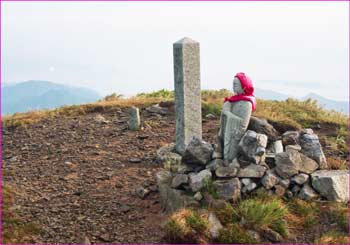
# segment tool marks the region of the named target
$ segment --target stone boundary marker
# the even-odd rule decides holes
[[[194,136],[201,140],[202,136],[202,126],[201,103],[200,72],[200,64],[199,43],[189,38],[186,37],[173,44],[174,68],[175,103],[176,115],[176,151],[181,154],[183,154],[188,144]]]

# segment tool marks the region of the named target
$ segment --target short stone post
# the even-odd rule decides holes
[[[202,126],[201,103],[200,72],[200,64],[199,43],[189,38],[183,38],[173,44],[174,68],[175,101],[176,117],[176,151],[181,154],[183,154],[186,147],[192,138],[194,136],[202,140]]]
[[[141,126],[140,119],[139,108],[135,107],[131,107],[128,112],[129,112],[129,118],[128,123],[129,129],[135,131],[140,129],[140,124]]]

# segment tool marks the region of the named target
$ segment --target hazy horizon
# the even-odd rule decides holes
[[[256,87],[298,97],[312,92],[333,100],[348,100],[349,52],[349,23],[348,2],[226,2],[213,3],[203,2],[81,2],[2,2],[2,82],[8,83],[32,80],[41,80],[91,88],[103,95],[115,92],[127,95],[163,89],[173,89],[173,69],[172,44],[183,37],[188,36],[200,42],[201,50],[201,79],[202,89],[232,89],[232,77],[236,72],[245,71],[254,81]]]

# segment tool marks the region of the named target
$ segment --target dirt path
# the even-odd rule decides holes
[[[89,241],[93,243],[158,243],[163,242],[162,224],[167,216],[162,212],[159,202],[159,195],[156,190],[154,174],[162,167],[155,162],[155,152],[160,146],[174,141],[175,121],[173,115],[166,116],[152,115],[145,111],[142,112],[143,130],[138,132],[127,131],[127,119],[125,111],[117,110],[102,114],[109,123],[97,122],[95,113],[72,118],[46,120],[39,123],[14,129],[3,129],[3,177],[4,183],[16,187],[22,195],[15,201],[20,207],[20,215],[25,221],[37,223],[42,231],[32,242],[37,243],[83,243]],[[203,121],[204,139],[213,142],[218,126],[218,119]],[[143,200],[134,191],[140,187],[146,188],[152,191]]]

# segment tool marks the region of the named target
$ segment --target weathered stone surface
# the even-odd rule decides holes
[[[280,242],[284,239],[283,238],[280,234],[273,230],[269,228],[263,228],[263,236],[270,241],[275,243]]]
[[[193,137],[202,138],[202,127],[201,104],[200,72],[200,66],[199,43],[189,38],[183,38],[173,44],[174,68],[175,101],[176,115],[176,151],[182,154],[185,150],[187,145]]]
[[[306,200],[310,200],[319,196],[317,194],[309,184],[304,184],[302,188],[299,193],[298,197],[301,199]]]
[[[162,115],[166,115],[169,114],[169,110],[170,109],[159,106],[159,104],[157,104],[146,108],[146,109],[148,112]]]
[[[283,186],[278,184],[279,185],[275,185],[274,187],[275,191],[275,194],[279,196],[283,196],[285,194],[286,190]]]
[[[259,233],[253,230],[247,230],[248,235],[252,238],[257,242],[260,243],[261,241],[261,237]]]
[[[291,151],[287,152],[283,152],[278,154],[277,153],[275,158],[276,168],[276,172],[281,178],[286,179],[287,179],[297,174],[298,174],[300,168],[301,160],[300,153],[296,151]]]
[[[229,167],[231,166],[225,167],[226,166],[221,166],[216,169],[215,173],[217,177],[235,177],[237,174],[238,170],[237,168]]]
[[[303,174],[299,174],[295,176],[291,179],[292,183],[295,183],[299,185],[303,185],[304,183],[308,181],[309,177],[309,175],[305,174],[301,173]]]
[[[246,186],[253,182],[252,179],[248,178],[243,178],[242,180],[241,178],[241,183],[245,186]]]
[[[131,107],[128,111],[129,115],[128,126],[130,130],[134,130],[135,131],[140,129],[141,122],[140,119],[139,109],[136,107]]]
[[[300,154],[301,158],[301,162],[300,166],[299,171],[303,173],[310,174],[317,170],[319,167],[319,166],[316,161],[302,154]]]
[[[142,187],[144,186],[140,186],[136,188],[135,191],[136,195],[142,199],[146,197],[150,192],[150,190],[146,188]]]
[[[295,195],[300,191],[301,187],[297,185],[295,185],[291,190],[294,195]]]
[[[219,167],[225,166],[224,165],[224,163],[222,159],[215,159],[211,160],[206,166],[206,169],[209,169],[210,171],[214,171]]]
[[[279,182],[280,185],[287,189],[288,188],[290,184],[290,180],[288,179],[281,179]]]
[[[200,139],[196,137],[193,137],[186,148],[186,149],[183,155],[182,161],[189,164],[201,164],[205,165],[210,161],[213,150],[214,150],[211,144]]]
[[[218,238],[220,233],[220,229],[224,228],[223,227],[221,223],[217,217],[213,212],[211,212],[209,213],[208,222],[210,237],[214,240]]]
[[[312,182],[312,187],[324,197],[328,200],[333,201],[349,201],[349,172],[346,170],[320,170],[311,174]]]
[[[296,151],[301,151],[301,146],[299,145],[288,145],[285,147],[285,151],[295,150]]]
[[[172,175],[170,171],[162,170],[158,172],[157,172],[155,177],[157,182],[157,184],[158,186],[162,184],[165,184],[170,185],[170,184],[172,180]]]
[[[298,131],[289,131],[285,132],[282,136],[282,142],[284,146],[291,145],[298,145],[299,143],[299,137],[300,135]]]
[[[202,194],[200,193],[202,192],[198,192],[194,195],[194,199],[197,201],[201,201],[203,198]]]
[[[182,161],[182,156],[174,152],[175,150],[175,144],[169,144],[167,145],[166,145],[157,150],[157,153],[156,151],[157,159],[156,157],[157,162],[163,163],[164,167],[168,170],[170,170],[176,172],[178,168]]]
[[[259,164],[261,161],[263,156],[264,156],[266,149],[265,150],[267,143],[267,136],[262,134],[258,134],[254,131],[248,130],[244,135],[240,141],[238,146],[240,151],[248,160],[253,162],[254,163]]]
[[[240,199],[241,195],[241,183],[238,178],[232,178],[234,179],[226,180],[218,180],[213,183],[215,188],[216,188],[219,198],[223,199],[228,201],[231,200],[235,201]]]
[[[270,189],[277,184],[278,184],[280,180],[278,176],[276,175],[275,175],[274,171],[270,170],[268,170],[265,175],[262,179],[261,182],[263,186],[267,189]]]
[[[205,169],[198,173],[190,173],[189,176],[189,185],[192,191],[195,192],[199,191],[205,184],[205,181],[211,180],[212,176],[211,172],[209,170]]]
[[[167,185],[163,184],[159,186],[159,190],[161,199],[161,204],[163,208],[166,212],[170,213],[182,208],[187,207],[193,207],[198,208],[200,205],[193,197],[186,195],[184,191],[171,188],[169,185]]]
[[[253,164],[251,164],[245,168],[241,168],[238,173],[238,177],[245,178],[261,178],[264,174],[266,170],[264,166]]]
[[[308,157],[316,161],[319,165],[320,169],[326,169],[327,167],[327,162],[317,135],[315,134],[303,133],[300,137],[299,141],[302,148],[302,153],[306,155]]]
[[[257,188],[257,184],[256,183],[252,181],[252,182],[247,185],[245,185],[242,189],[242,193],[247,193],[252,191]]]
[[[256,132],[260,134],[263,134],[267,136],[270,143],[271,142],[276,141],[279,135],[279,134],[272,125],[268,123],[266,119],[262,119],[252,116],[251,115],[250,121],[248,126],[248,130],[251,130]]]
[[[177,188],[184,184],[187,184],[188,182],[188,175],[184,174],[176,174],[172,180],[171,187],[173,188]]]
[[[279,141],[274,141],[271,146],[271,152],[275,153],[275,154],[283,152],[283,145],[281,140],[277,140]]]

